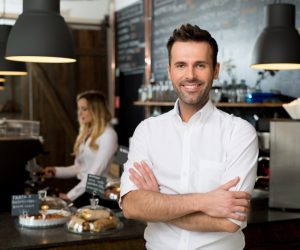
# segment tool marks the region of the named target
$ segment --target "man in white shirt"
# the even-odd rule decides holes
[[[190,249],[213,250],[240,250],[244,248],[245,243],[243,234],[241,230],[246,226],[247,214],[256,176],[256,163],[258,152],[256,131],[248,122],[217,109],[209,99],[209,93],[214,79],[218,78],[219,68],[217,61],[218,46],[216,42],[207,31],[201,29],[197,26],[187,24],[175,29],[167,44],[169,55],[168,75],[178,96],[174,109],[162,115],[144,120],[136,129],[132,138],[128,157],[121,180],[121,198],[120,202],[124,215],[128,218],[147,221],[147,227],[145,231],[146,249],[151,250],[186,250]]]

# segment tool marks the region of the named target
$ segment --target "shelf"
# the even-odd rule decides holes
[[[254,108],[260,107],[265,108],[273,108],[282,107],[282,105],[283,103],[276,102],[272,103],[273,102],[267,103],[247,103],[243,102],[239,103],[230,103],[224,102],[222,103],[217,103],[216,106],[219,107],[234,107],[241,108],[246,107],[244,108],[249,108],[253,107]]]
[[[134,105],[139,106],[167,106],[171,107],[174,106],[174,102],[166,102],[150,101],[136,101],[135,100]]]
[[[216,104],[217,107],[239,108],[273,108],[282,107],[282,104],[284,104],[280,102],[268,103],[233,103],[221,102]],[[142,101],[137,101],[133,103],[135,104],[133,105],[140,106],[166,106],[170,107],[174,106],[174,102],[167,102],[147,101],[144,102]]]

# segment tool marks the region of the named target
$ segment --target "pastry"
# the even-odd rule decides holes
[[[120,196],[120,187],[110,187],[106,189],[104,193],[104,197],[107,199],[114,200],[118,200]]]
[[[61,225],[68,221],[69,218],[71,214],[67,211],[63,210],[48,210],[44,211],[40,211],[39,214],[35,215],[20,215],[19,218],[19,224],[23,226],[30,227],[45,227]]]
[[[85,209],[81,209],[79,213],[82,218],[88,221],[93,221],[98,219],[107,218],[110,216],[110,212],[106,210],[103,209],[99,210],[94,210],[87,208]]]
[[[84,232],[93,233],[100,233],[105,232],[118,228],[120,222],[119,221],[117,217],[108,209],[98,209],[82,208],[77,211],[77,212],[71,219],[67,225],[67,227],[71,232],[80,233],[86,233]]]
[[[103,232],[107,230],[113,229],[117,227],[118,222],[117,218],[113,216],[110,216],[107,218],[95,220],[93,224],[94,226],[94,231],[97,232]]]

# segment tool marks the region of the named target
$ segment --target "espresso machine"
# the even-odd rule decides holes
[[[300,209],[300,120],[283,119],[285,120],[275,120],[270,122],[270,171],[269,194],[269,207],[285,209]]]

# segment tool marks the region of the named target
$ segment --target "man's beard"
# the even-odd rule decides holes
[[[197,79],[192,79],[190,80],[183,80],[179,82],[179,87],[174,87],[174,91],[175,91],[179,99],[184,103],[188,105],[193,105],[198,104],[203,102],[205,98],[207,94],[205,93],[207,92],[206,89],[203,89],[203,92],[199,92],[194,98],[188,95],[185,95],[185,93],[179,89],[183,86],[181,85],[189,85],[190,83],[202,85],[206,83],[205,82],[201,80]]]

